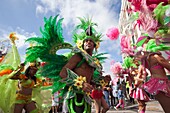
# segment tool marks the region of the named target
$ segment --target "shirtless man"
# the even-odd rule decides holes
[[[94,68],[90,66],[87,62],[81,63],[83,64],[78,67],[76,67],[79,62],[83,59],[83,56],[78,55],[80,54],[75,54],[68,62],[63,68],[61,72],[60,71],[60,75],[62,78],[66,78],[67,77],[67,73],[66,68],[68,68],[73,71],[78,75],[80,75],[84,77],[86,77],[86,81],[87,82],[83,83],[83,88],[81,89],[85,92],[91,92],[93,89],[92,85],[90,85],[90,81],[91,82],[94,70]],[[87,39],[86,38],[83,42],[83,47],[86,52],[90,55],[92,56],[92,53],[95,46],[95,44],[91,38]],[[74,109],[76,113],[83,113],[84,109],[85,106],[79,106],[81,107],[75,106]],[[79,103],[82,100],[83,96],[82,94],[77,94],[77,99]]]
[[[87,61],[84,61],[81,65],[77,67],[78,64],[82,61],[83,57],[83,56],[79,54],[76,54],[72,56],[68,62],[63,68],[60,73],[60,75],[62,78],[66,78],[67,76],[67,70],[66,70],[67,68],[71,70],[77,74],[78,76],[82,76],[86,78],[86,82],[84,82],[82,86],[83,86],[82,89],[85,93],[89,93],[93,90],[93,86],[90,84],[92,79],[95,68],[89,65]],[[96,45],[94,41],[93,42],[92,38],[87,38],[83,40],[83,42],[82,47],[85,52],[91,56],[92,56],[93,51]],[[74,101],[72,104],[73,104],[73,108],[75,113],[84,113],[82,112],[86,109],[86,105],[84,104],[80,106],[75,105]],[[81,103],[84,98],[83,99],[84,95],[83,94],[77,93],[75,98],[77,98],[77,102],[80,103]],[[91,111],[91,107],[88,103],[87,112],[90,113]],[[110,77],[106,76],[105,77],[105,81],[109,81],[110,79]],[[69,100],[68,103],[68,108],[71,109],[71,108],[69,107],[71,103]]]

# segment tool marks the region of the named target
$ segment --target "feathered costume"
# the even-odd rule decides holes
[[[55,92],[60,89],[64,87],[66,85],[60,83],[59,80],[61,80],[60,76],[58,76],[62,68],[66,63],[68,59],[66,56],[56,54],[57,51],[63,49],[71,49],[72,47],[73,46],[68,43],[65,43],[62,34],[62,24],[63,18],[58,20],[56,25],[56,20],[58,16],[57,14],[57,16],[53,18],[52,17],[48,18],[50,19],[44,18],[45,23],[43,31],[41,27],[40,30],[42,34],[42,37],[32,37],[26,40],[26,42],[30,42],[31,44],[35,44],[37,45],[27,48],[26,54],[27,54],[26,60],[27,62],[31,62],[36,60],[39,58],[42,62],[46,62],[46,63],[40,70],[40,76],[46,77],[50,78],[54,80],[53,87],[53,92]]]
[[[76,66],[80,66],[82,63],[87,62],[90,66],[95,68],[97,72],[101,72],[101,65],[99,64],[99,60],[103,60],[107,57],[101,57],[106,53],[96,54],[92,57],[88,54],[81,48],[83,43],[83,40],[89,37],[92,38],[96,45],[96,50],[99,45],[101,34],[98,34],[92,26],[97,24],[91,22],[91,19],[87,20],[80,18],[81,24],[76,27],[73,38],[74,42],[78,45],[74,49],[71,44],[64,42],[64,39],[62,35],[62,22],[63,18],[58,20],[56,24],[56,22],[58,15],[53,18],[54,17],[50,17],[49,19],[44,18],[45,23],[44,28],[44,30],[40,29],[41,33],[42,33],[42,37],[33,37],[28,39],[27,42],[30,42],[33,46],[28,48],[26,52],[27,55],[26,60],[27,62],[36,61],[34,60],[40,59],[41,61],[47,63],[40,69],[39,74],[40,76],[47,77],[53,79],[52,93],[55,93],[56,91],[60,91],[59,97],[62,97],[61,101],[62,100],[63,100],[65,96],[66,101],[70,100],[68,105],[69,111],[69,112],[74,113],[73,104],[74,103],[79,106],[84,105],[85,105],[84,112],[85,113],[89,112],[91,108],[88,104],[91,104],[91,99],[89,95],[84,93],[81,88],[82,88],[82,84],[85,80],[86,81],[85,77],[80,76],[75,73],[71,70],[67,68],[67,78],[63,79],[59,76],[59,74],[61,70],[73,54],[79,54],[83,56],[83,57],[82,61]],[[96,33],[91,36],[87,36],[85,32],[81,32],[79,35],[76,31],[81,28],[83,31],[89,27]],[[57,51],[62,49],[72,49],[72,51],[67,56],[56,54]],[[73,99],[73,97],[75,97],[77,92],[83,94],[85,99],[82,99],[82,103],[78,103],[77,100]],[[101,78],[96,76],[100,76],[100,74],[94,74],[94,78],[98,78],[98,79],[94,81],[99,84],[100,84]]]
[[[157,26],[157,30],[154,35],[154,38],[150,39],[147,43],[145,48],[147,52],[150,52],[149,55],[142,60],[142,64],[143,64],[145,68],[150,68],[148,63],[147,60],[150,56],[151,55],[158,54],[160,54],[156,52],[170,50],[170,46],[166,44],[169,43],[169,26],[170,20],[168,16],[167,17],[165,12],[170,8],[170,5],[162,6],[163,3],[160,3],[154,10],[155,19],[157,20],[159,24]],[[160,78],[155,78],[151,76],[151,80],[150,78],[146,83],[144,83],[142,87],[148,92],[153,95],[159,94],[157,93],[161,91],[164,92],[168,96],[170,95],[169,86],[170,88],[170,83],[168,79],[169,78],[164,79]],[[149,37],[146,37],[142,40],[138,42],[142,44],[139,46],[141,46],[147,41],[145,40]],[[162,66],[158,64],[157,67],[158,68],[163,68]],[[152,86],[154,87],[151,87]]]
[[[7,54],[1,63],[0,68],[0,76],[1,74],[0,80],[0,84],[1,82],[0,88],[2,92],[0,94],[0,109],[2,113],[13,113],[14,111],[14,106],[16,103],[23,104],[27,104],[33,101],[35,101],[37,106],[36,105],[37,109],[33,110],[32,113],[35,112],[40,111],[41,113],[45,112],[43,113],[47,112],[46,109],[43,108],[42,103],[42,96],[40,95],[41,81],[42,80],[36,79],[36,85],[31,79],[27,79],[23,72],[21,75],[14,75],[18,73],[19,73],[20,69],[18,69],[20,66],[20,57],[17,48],[15,44],[15,40],[18,38],[15,35],[15,33],[11,33],[10,36],[9,36],[12,43],[12,47],[11,50],[9,50]],[[20,86],[27,88],[33,88],[32,95],[26,95],[18,93],[16,93],[19,88],[17,84],[18,84],[18,80],[20,80]],[[16,77],[16,79],[10,79],[14,77]],[[40,85],[37,85],[38,84]]]
[[[15,43],[12,43],[12,47],[7,54],[3,60],[0,64],[0,74],[1,72],[0,83],[1,84],[0,87],[1,92],[0,95],[0,108],[2,112],[3,113],[13,113],[14,104],[15,102],[16,96],[17,82],[19,81],[13,80],[8,79],[15,73],[13,71],[17,69],[20,64],[20,57],[16,46]],[[10,38],[15,38],[14,34],[12,33],[11,32]],[[15,39],[10,39],[13,40],[15,41]]]

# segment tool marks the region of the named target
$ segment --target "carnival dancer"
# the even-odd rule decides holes
[[[21,67],[16,74],[15,74],[9,79],[16,79],[14,80],[18,79],[19,80],[18,89],[16,95],[16,99],[15,104],[14,113],[22,113],[23,108],[24,110],[25,108],[26,112],[31,113],[38,113],[38,109],[36,108],[36,104],[34,103],[37,103],[32,100],[32,94],[33,88],[38,86],[39,84],[40,86],[40,80],[39,82],[35,76],[36,73],[38,69],[34,63],[30,63],[29,67],[25,70],[25,74],[21,74],[22,68],[23,68],[21,65]]]
[[[109,109],[109,107],[105,99],[103,94],[103,90],[102,85],[100,86],[95,86],[93,90],[92,89],[91,97],[92,97],[94,101],[94,105],[95,107],[96,113],[101,113],[99,112],[106,113]]]
[[[33,37],[28,39],[27,42],[36,42],[34,46],[27,49],[27,54],[26,61],[29,62],[36,60],[38,58],[44,62],[46,62],[45,66],[42,67],[40,76],[47,77],[54,80],[53,81],[53,93],[57,91],[60,91],[60,97],[64,98],[64,103],[62,103],[68,107],[69,108],[66,112],[76,113],[80,113],[85,112],[89,113],[91,112],[91,108],[90,103],[91,105],[92,100],[90,97],[90,92],[91,92],[93,88],[90,84],[91,81],[93,76],[93,73],[95,69],[99,71],[100,72],[101,71],[101,67],[98,62],[92,57],[93,51],[93,49],[98,47],[100,42],[101,34],[96,33],[92,33],[96,30],[89,26],[97,25],[89,21],[87,22],[82,19],[81,18],[81,22],[85,24],[85,25],[77,27],[78,29],[81,28],[84,30],[80,34],[76,33],[74,35],[74,40],[77,45],[76,49],[70,44],[65,42],[63,37],[62,34],[62,22],[63,18],[58,20],[57,22],[57,19],[58,15],[53,18],[51,16],[49,19],[45,18],[45,21],[44,30],[41,29],[42,37]],[[60,49],[72,49],[71,53],[67,55],[60,55],[56,54],[58,50],[62,50]],[[109,77],[105,77],[105,81],[109,81],[108,78],[110,79]]]
[[[109,95],[110,96],[111,89],[109,83],[107,83],[107,85],[103,87],[104,98],[106,101],[109,107],[111,107],[110,99]]]
[[[5,71],[0,79],[1,87],[0,85],[0,89],[4,91],[2,93],[1,91],[0,97],[2,98],[0,104],[0,109],[1,107],[4,113],[22,113],[23,108],[24,110],[25,108],[26,112],[33,113],[38,113],[38,111],[35,106],[35,102],[31,100],[33,99],[32,97],[33,87],[37,87],[38,83],[39,83],[35,76],[34,76],[37,70],[37,68],[35,65],[31,65],[26,69],[25,74],[21,73],[24,71],[24,63],[20,64],[20,57],[17,48],[15,44],[15,40],[18,39],[15,34],[16,33],[11,33],[9,37],[12,45],[12,49],[7,54],[5,58],[1,63],[0,67],[2,71]],[[18,83],[17,79],[18,80],[20,81],[18,85],[16,84]],[[18,86],[18,90],[17,91],[17,86]]]
[[[142,65],[139,66],[139,65],[138,61],[137,63],[138,59],[135,64],[137,65],[137,68],[135,68],[139,71],[135,71],[138,73],[136,74],[138,75],[134,76],[134,87],[131,93],[132,98],[136,99],[136,100],[138,104],[138,113],[145,113],[146,105],[145,103],[149,101],[150,100],[148,96],[142,87],[141,87],[142,85],[145,81],[146,75],[145,71],[141,71],[144,69],[142,69]]]
[[[15,42],[18,38],[17,38],[15,33],[10,33],[9,37],[12,47],[5,56],[5,57],[2,61],[1,63],[0,61],[0,85],[1,83],[0,88],[1,91],[0,96],[0,109],[2,109],[2,112],[5,113],[13,113],[13,105],[15,101],[15,96],[17,85],[17,81],[10,80],[9,78],[14,74],[14,70],[18,69],[18,68],[20,65],[20,58]]]
[[[155,96],[156,99],[158,100],[162,107],[165,112],[165,113],[169,113],[170,111],[169,105],[170,103],[170,80],[169,82],[167,75],[166,77],[166,73],[165,69],[170,70],[170,66],[169,61],[165,59],[159,51],[168,50],[170,49],[170,47],[167,46],[163,44],[162,43],[157,45],[154,39],[152,39],[148,41],[144,41],[142,45],[145,44],[146,44],[146,47],[143,49],[146,51],[141,51],[137,52],[136,57],[141,59],[142,64],[144,68],[143,69],[141,69],[145,74],[146,69],[145,68],[146,68],[150,71],[151,75],[151,78],[145,83],[144,83],[142,87],[149,93]]]
[[[70,70],[72,70],[78,76],[76,80],[77,81],[74,86],[77,86],[77,90],[78,89],[74,97],[68,99],[67,101],[67,105],[70,113],[91,113],[91,107],[90,103],[92,103],[88,100],[87,99],[87,94],[91,92],[94,89],[90,82],[94,79],[93,78],[94,69],[96,69],[100,72],[101,72],[101,68],[100,64],[95,63],[92,59],[93,52],[94,48],[98,46],[99,40],[101,35],[97,36],[99,37],[97,38],[96,34],[93,33],[93,29],[92,26],[88,25],[88,27],[86,24],[86,32],[81,34],[83,37],[84,35],[83,41],[81,44],[82,50],[79,49],[79,52],[72,56],[68,62],[63,68],[60,73],[60,75],[62,78],[66,78],[70,76],[68,72]],[[110,76],[105,76],[105,82],[110,81]],[[82,78],[82,80],[78,80],[78,78]],[[91,25],[95,25],[96,24],[90,23]],[[75,88],[71,86],[69,89],[73,88]],[[98,42],[98,43],[96,42],[97,40]]]

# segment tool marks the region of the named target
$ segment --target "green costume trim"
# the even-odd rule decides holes
[[[77,101],[77,96],[75,96],[74,101],[76,106],[82,106],[84,103],[84,99],[82,99],[82,100],[79,104]]]
[[[94,61],[94,58],[87,53],[76,47],[74,48],[73,48],[72,52],[75,53],[80,53],[86,61],[91,67],[96,68],[100,73],[102,69],[101,65],[97,65]]]
[[[81,104],[81,105],[75,100],[76,96],[74,99],[74,103],[78,106],[83,106],[84,104],[84,109],[83,113],[90,113],[91,109],[89,112],[88,105],[85,101],[83,101],[85,99],[82,99],[83,103],[82,101]],[[69,109],[70,113],[76,113],[74,110],[73,103],[73,99],[70,99],[70,104]]]
[[[79,67],[86,61],[84,57],[83,58],[79,63],[78,63],[76,67],[78,68]]]
[[[157,42],[153,39],[149,40],[148,44],[147,42],[146,50],[150,52],[156,52],[161,51],[170,50],[170,46],[168,46],[162,43],[158,44],[155,43]]]
[[[63,49],[72,49],[72,45],[64,41],[62,24],[63,18],[59,18],[59,15],[56,15],[58,16],[48,18],[44,18],[44,27],[42,28],[40,28],[41,36],[33,37],[30,38],[25,41],[28,42],[34,46],[27,48],[26,53],[27,54],[26,58],[26,62],[30,62],[38,60],[41,62],[45,62],[46,64],[42,67],[40,68],[39,72],[36,72],[42,77],[47,77],[53,80],[53,84],[52,89],[53,89],[52,93],[53,93],[61,89],[67,85],[60,82],[58,81],[62,79],[59,75],[60,72],[63,66],[67,63],[68,59],[67,56],[56,54],[57,51]],[[65,94],[65,92],[62,93]]]
[[[158,22],[162,24],[162,25],[166,25],[167,24],[166,20],[163,19],[166,19],[162,17],[165,17],[165,12],[170,6],[170,5],[165,5],[164,7],[163,2],[162,2],[158,4],[156,8],[155,8],[153,12],[155,16],[155,19],[159,21]]]
[[[92,100],[91,99],[88,95],[84,93],[82,89],[78,89],[75,85],[74,87],[75,81],[73,81],[79,77],[79,76],[71,70],[67,68],[67,74],[68,74],[67,78],[60,80],[60,82],[68,84],[66,85],[71,87],[67,90],[66,95],[66,99],[73,99],[71,98],[76,97],[76,93],[84,94],[85,101],[89,104],[91,104]]]
[[[123,64],[122,66],[126,69],[127,69],[131,67],[137,68],[136,64],[134,63],[133,58],[132,58],[128,56],[125,58],[124,57]]]
[[[38,113],[38,109],[35,109],[30,112],[31,113]]]

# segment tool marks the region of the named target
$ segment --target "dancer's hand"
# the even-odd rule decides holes
[[[83,90],[85,92],[92,92],[93,88],[93,86],[88,83],[84,82],[83,85],[82,91]]]

